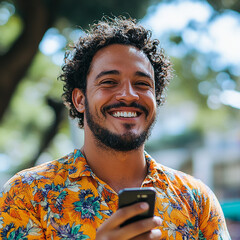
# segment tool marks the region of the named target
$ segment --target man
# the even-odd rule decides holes
[[[148,136],[156,115],[156,107],[164,101],[164,91],[170,77],[171,67],[169,62],[160,48],[157,40],[151,40],[151,33],[131,20],[127,20],[123,18],[115,18],[95,23],[89,32],[80,39],[66,59],[60,79],[64,81],[64,100],[73,118],[78,118],[80,127],[84,127],[85,138],[83,147],[58,160],[18,173],[5,185],[0,197],[0,235],[2,239],[136,239],[230,239],[220,205],[212,192],[201,182],[190,176],[158,164],[144,151],[144,143]],[[118,190],[132,187],[154,187],[157,192],[155,211],[155,217],[143,220],[121,227],[120,226],[124,221],[147,210],[149,206],[145,203],[139,203],[118,210]]]

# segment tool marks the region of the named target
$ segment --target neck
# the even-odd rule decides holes
[[[99,178],[109,185],[116,192],[123,188],[132,187],[140,187],[147,174],[147,165],[145,160],[144,151],[144,146],[141,146],[139,149],[125,152],[120,151],[116,151],[112,149],[104,147],[99,146],[96,142],[91,139],[85,138],[85,142],[83,148],[81,149],[86,158],[87,161],[92,170],[96,175]]]

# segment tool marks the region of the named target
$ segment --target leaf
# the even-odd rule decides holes
[[[41,235],[41,228],[39,227],[34,227],[30,229],[28,233],[29,233],[29,235],[37,236]]]
[[[48,216],[48,214],[45,214],[43,217],[43,221],[45,222],[47,220]]]
[[[23,233],[21,233],[21,226],[19,229],[19,233],[18,234],[15,238],[15,240],[23,240],[22,236],[23,238]]]
[[[0,217],[0,229],[3,228],[3,224],[2,226],[3,222],[4,224],[3,217]]]
[[[80,223],[79,225],[73,226],[71,232],[75,235],[78,233],[82,225]]]
[[[30,218],[26,227],[27,229],[31,229],[33,226],[33,222]]]
[[[64,191],[60,193],[58,197],[58,199],[63,199],[68,195],[67,191]]]
[[[170,205],[167,210],[168,215],[170,216],[173,209],[172,205],[171,207]]]
[[[112,211],[110,210],[101,210],[101,213],[106,214],[104,215],[111,216],[112,215]]]
[[[80,207],[82,206],[82,202],[81,201],[77,201],[73,203],[75,205],[73,206]]]
[[[15,239],[15,231],[12,231],[9,236],[8,240],[12,240]]]
[[[83,240],[91,238],[87,235],[83,235],[79,238],[77,239],[82,240]]]
[[[67,186],[71,185],[71,182],[68,177],[67,178],[64,185]]]
[[[199,240],[206,240],[206,239],[203,234],[201,230],[199,230]]]
[[[166,209],[169,204],[170,203],[164,202],[162,204],[164,211]]]
[[[43,200],[45,201],[40,202],[40,205],[43,207],[47,206],[48,202],[47,204],[47,200]]]
[[[188,220],[187,221],[187,225],[192,229],[194,229],[194,225]]]
[[[53,214],[52,218],[53,216],[53,218],[60,219],[60,215],[56,213],[54,214]]]
[[[95,216],[98,217],[100,219],[104,218],[97,212],[96,211]]]
[[[74,186],[69,186],[68,189],[74,192],[78,192],[79,190],[80,185],[72,185]]]

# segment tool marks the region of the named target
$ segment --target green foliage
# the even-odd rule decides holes
[[[59,11],[58,16],[63,17],[67,19],[71,22],[73,26],[76,25],[85,28],[91,23],[97,19],[99,19],[105,15],[109,16],[114,15],[116,16],[121,15],[130,15],[131,17],[140,19],[146,14],[146,10],[150,3],[150,0],[139,0],[135,1],[123,0],[93,0],[83,1],[69,0],[67,1],[62,1],[59,7]]]
[[[0,25],[0,54],[7,52],[7,51],[15,40],[22,30],[22,22],[20,18],[18,16],[14,15],[13,15],[5,25]]]

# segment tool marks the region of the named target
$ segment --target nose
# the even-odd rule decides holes
[[[122,88],[119,89],[116,95],[116,100],[124,102],[133,102],[139,100],[139,96],[137,92],[134,89],[131,83],[129,82],[124,84],[123,84]]]

